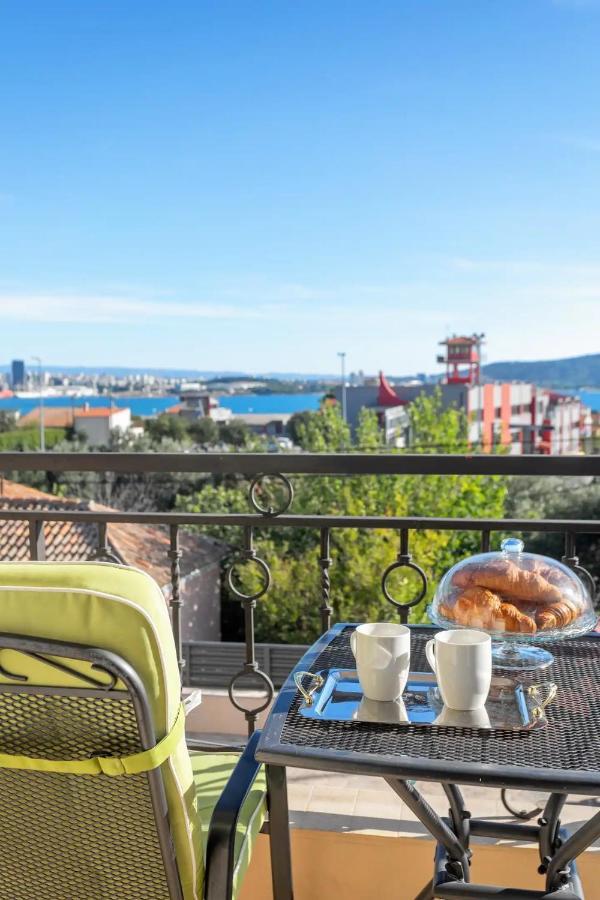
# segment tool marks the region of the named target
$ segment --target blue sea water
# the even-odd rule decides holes
[[[292,413],[317,410],[323,394],[317,393],[289,394],[272,394],[260,395],[256,394],[230,395],[220,397],[220,405],[227,408],[231,409],[234,414],[255,413],[271,414],[276,413]]]
[[[259,395],[247,394],[220,396],[220,405],[230,409],[234,414],[255,413],[273,414],[278,413],[293,413],[308,410],[317,410],[322,394],[317,392],[300,394],[279,394]],[[148,416],[158,415],[178,402],[177,396],[149,397],[131,397],[118,394],[111,398],[107,395],[84,397],[46,397],[43,404],[47,407],[82,407],[87,403],[91,407],[105,407],[111,403],[120,407],[129,407],[133,415]],[[31,397],[24,398],[0,398],[0,410],[17,411],[23,416],[39,405],[39,398]]]
[[[593,412],[600,412],[600,391],[582,391],[579,395],[582,402],[587,406],[591,408]]]

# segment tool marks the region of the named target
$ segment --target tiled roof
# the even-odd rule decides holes
[[[124,411],[124,408],[116,407],[95,407],[97,408],[83,409],[85,408],[76,409],[74,415],[75,419],[86,418],[107,418]]]
[[[74,416],[72,407],[44,407],[44,423],[45,427],[50,427],[67,428],[73,426]],[[24,427],[38,423],[40,419],[40,407],[37,407],[28,413],[20,417],[18,421],[18,427]]]
[[[89,558],[98,545],[98,530],[94,524],[52,522],[45,526],[46,555],[48,559],[61,560],[73,560]],[[4,561],[17,561],[29,559],[29,531],[27,522],[0,520],[0,558]],[[48,501],[10,499],[0,496],[0,510],[21,510],[34,511],[70,509],[88,509],[86,504],[49,503]]]
[[[28,523],[1,519],[2,510],[47,511],[67,511],[86,510],[106,512],[114,511],[95,502],[56,497],[31,487],[0,479],[0,561],[18,561],[30,559]],[[111,552],[124,563],[144,570],[154,578],[162,589],[170,585],[169,537],[159,528],[135,524],[110,524],[108,526],[108,540]],[[43,525],[47,560],[89,560],[98,548],[98,529],[95,523],[47,522]],[[181,559],[180,566],[182,577],[220,559],[223,554],[222,545],[210,538],[182,532],[180,538]]]

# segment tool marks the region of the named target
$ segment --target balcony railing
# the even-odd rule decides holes
[[[482,551],[489,550],[491,534],[502,531],[563,533],[564,539],[564,562],[593,584],[591,576],[580,566],[576,548],[578,535],[600,533],[600,521],[593,520],[492,519],[329,515],[299,515],[288,512],[294,503],[291,476],[446,475],[473,475],[600,476],[600,456],[574,457],[376,454],[245,454],[21,453],[0,453],[0,472],[48,471],[58,473],[205,473],[215,475],[241,475],[250,477],[249,500],[252,512],[228,513],[139,512],[72,510],[0,510],[0,520],[28,521],[31,560],[45,559],[44,522],[94,523],[98,529],[98,544],[94,559],[111,558],[107,529],[111,523],[163,526],[168,530],[171,580],[170,606],[180,669],[185,667],[181,625],[180,557],[180,534],[182,527],[242,527],[243,543],[225,575],[231,591],[244,607],[244,664],[229,676],[229,694],[232,704],[244,714],[250,734],[260,713],[271,703],[275,685],[264,666],[264,651],[255,645],[255,614],[258,601],[268,592],[272,580],[269,567],[256,551],[255,534],[266,528],[314,529],[320,537],[315,563],[320,569],[320,595],[315,600],[315,615],[324,631],[332,624],[331,583],[331,537],[333,530],[353,528],[394,530],[398,536],[398,558],[381,575],[382,593],[395,608],[401,621],[406,622],[411,608],[420,602],[428,590],[427,574],[411,556],[411,533],[424,530],[478,532]],[[389,585],[393,570],[411,568],[418,580],[417,594],[406,602],[394,598]],[[262,574],[262,585],[253,594],[243,594],[234,577],[236,565],[245,562],[257,566]],[[260,507],[260,484],[267,475],[280,481],[284,498],[279,508]],[[258,681],[264,688],[266,696],[249,709],[236,696],[245,681],[255,686]]]

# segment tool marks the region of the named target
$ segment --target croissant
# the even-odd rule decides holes
[[[559,603],[563,596],[558,588],[536,572],[523,570],[508,559],[497,559],[485,565],[475,564],[463,566],[453,577],[453,584],[459,587],[479,586],[512,598],[538,603]]]
[[[511,603],[503,602],[501,598],[488,589],[477,586],[471,586],[459,595],[452,607],[442,604],[439,611],[447,618],[453,619],[459,624],[471,627],[478,627],[490,630],[526,633],[535,633],[537,629],[536,622],[529,616],[521,612]]]
[[[545,579],[550,583],[562,589],[563,592],[568,591],[573,595],[572,584],[569,575],[556,566],[550,565],[540,561],[535,561],[531,570]],[[570,596],[571,602],[580,605],[580,599],[575,596]]]
[[[536,622],[538,627],[542,630],[546,630],[563,627],[569,624],[578,617],[580,610],[574,602],[568,599],[564,598],[561,602],[552,604],[540,610],[536,613]]]

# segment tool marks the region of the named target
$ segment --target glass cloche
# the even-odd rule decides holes
[[[525,552],[522,540],[510,538],[502,541],[501,552],[483,553],[461,560],[445,574],[439,584],[429,610],[430,618],[434,623],[446,628],[468,627],[486,631],[501,641],[493,650],[494,663],[497,667],[516,669],[542,668],[552,663],[552,655],[539,645],[545,641],[566,638],[585,633],[594,627],[597,619],[588,588],[573,570],[552,558]]]

